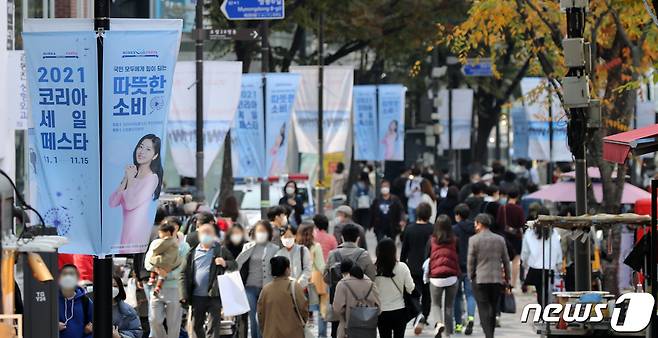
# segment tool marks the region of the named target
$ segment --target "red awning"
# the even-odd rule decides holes
[[[625,162],[628,156],[629,152],[633,151],[634,155],[639,155],[648,153],[658,151],[658,124],[653,125],[612,135],[603,138],[603,159],[620,164]]]

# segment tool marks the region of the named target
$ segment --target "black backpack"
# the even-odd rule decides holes
[[[333,291],[335,288],[338,283],[343,277],[341,269],[342,257],[339,251],[337,249],[334,253],[334,263],[330,266],[329,270],[330,280],[330,285]],[[356,265],[361,256],[367,251],[359,247],[360,251],[355,260],[352,260],[355,266]]]

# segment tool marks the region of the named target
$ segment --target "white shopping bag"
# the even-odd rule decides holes
[[[239,272],[235,271],[218,276],[218,284],[222,305],[224,316],[237,316],[249,312],[250,308],[243,283]]]
[[[131,307],[136,308],[138,305],[136,292],[137,292],[136,282],[134,278],[130,278],[127,285],[125,289],[126,297],[126,298],[125,302],[131,306]]]

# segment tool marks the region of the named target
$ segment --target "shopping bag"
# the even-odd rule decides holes
[[[125,302],[129,305],[134,308],[138,307],[136,282],[135,278],[130,278],[127,285],[125,289],[126,297]]]
[[[218,283],[224,316],[237,316],[249,312],[250,308],[243,283],[239,271],[227,273],[218,276]]]

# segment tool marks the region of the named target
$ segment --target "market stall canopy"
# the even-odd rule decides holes
[[[539,190],[524,197],[524,199],[532,199],[545,200],[555,202],[576,202],[576,185],[574,181],[562,181],[544,187]],[[621,201],[622,204],[635,204],[636,200],[650,198],[652,194],[629,183],[624,183],[624,188]],[[603,193],[601,182],[593,182],[592,184],[595,197],[597,202],[601,202]]]
[[[623,164],[632,150],[635,155],[640,155],[652,152],[658,151],[658,124],[653,125],[612,135],[603,138],[603,159],[612,162]]]

